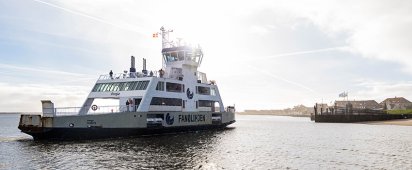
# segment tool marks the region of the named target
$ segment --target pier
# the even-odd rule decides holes
[[[412,114],[388,114],[387,110],[379,109],[375,109],[363,108],[361,109],[357,108],[353,108],[353,105],[349,102],[343,107],[339,107],[335,104],[334,106],[328,106],[325,104],[316,104],[314,107],[314,111],[311,115],[311,120],[317,122],[341,123],[352,123],[356,122],[377,121],[391,120],[402,119],[408,119],[412,118]]]

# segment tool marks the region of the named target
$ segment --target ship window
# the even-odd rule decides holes
[[[134,82],[128,82],[110,83],[104,83],[96,84],[94,88],[93,87],[93,92],[101,92],[118,91],[122,91],[139,90],[143,90],[147,89],[147,88],[149,81],[138,81]]]
[[[122,89],[122,91],[126,91],[130,89],[130,87],[133,82],[126,82]]]
[[[96,90],[102,85],[100,84],[96,84],[93,89],[92,91],[94,92],[98,91]]]
[[[118,83],[112,83],[112,85],[110,89],[110,91],[116,91],[116,88],[118,88]]]
[[[174,83],[166,82],[166,91],[171,92],[183,92],[182,84]]]
[[[93,92],[98,92],[102,91],[106,84],[104,83],[101,83],[97,84],[93,90]]]
[[[150,81],[144,81],[144,86],[142,90],[146,90],[148,86],[149,82]]]
[[[173,53],[167,53],[164,55],[166,59],[167,62],[170,62],[177,61],[178,57],[177,58],[177,53],[175,52],[171,52]]]
[[[140,81],[138,81],[136,86],[135,86],[134,90],[139,90],[141,88],[142,84],[142,82]]]
[[[214,101],[206,100],[199,100],[199,107],[212,107],[213,105]]]
[[[102,88],[103,88],[105,84],[100,84],[98,88],[97,87],[96,92],[100,92]]]
[[[128,90],[134,90],[136,88],[137,84],[137,82],[132,82],[130,85]]]
[[[200,52],[196,52],[195,55],[194,59],[196,59],[194,61],[198,63],[199,63],[200,57],[201,57],[201,53]]]
[[[197,93],[199,94],[206,95],[210,95],[211,93],[210,87],[197,86]]]
[[[136,90],[140,90],[144,89],[145,84],[144,86],[145,83],[141,81],[140,80],[139,85],[136,89]]]
[[[121,83],[113,83],[112,87],[110,91],[119,91],[119,84]]]
[[[125,86],[126,82],[123,82],[119,84],[119,90],[117,91],[123,91],[123,87]]]
[[[135,89],[136,90],[145,90],[147,88],[149,81],[138,81],[136,86]]]
[[[184,51],[180,51],[179,53],[178,51],[178,60],[180,61],[184,60]]]
[[[178,59],[177,52],[173,52],[172,51],[171,56],[172,61],[178,61],[176,60]]]
[[[211,88],[210,95],[215,96],[216,96],[216,93],[214,88]]]
[[[109,87],[107,91],[114,91],[115,85],[115,83],[111,83],[110,89]]]
[[[160,81],[157,83],[156,90],[160,91],[164,91],[164,82],[162,81]]]
[[[103,92],[104,90],[108,85],[106,82],[105,84],[104,84],[100,87],[99,92]]]
[[[150,105],[154,105],[167,106],[182,106],[182,99],[176,98],[165,98],[157,97],[153,97],[151,101]]]
[[[108,83],[102,91],[105,92],[110,91],[112,85],[110,82],[109,85]]]
[[[185,55],[186,60],[191,60],[192,52],[186,52]]]
[[[167,62],[171,61],[171,58],[170,53],[165,53],[164,55],[165,59]]]
[[[96,87],[93,91],[97,92],[101,90],[99,89],[103,88],[101,87],[105,85],[103,84],[99,84],[98,83],[97,88]]]

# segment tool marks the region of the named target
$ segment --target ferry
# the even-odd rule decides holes
[[[135,57],[131,56],[131,66],[129,70],[116,74],[111,71],[106,75],[101,75],[96,82],[84,103],[81,107],[75,107],[55,108],[53,102],[49,100],[42,100],[42,115],[25,114],[21,115],[18,128],[24,133],[31,135],[34,140],[65,140],[111,138],[181,132],[223,128],[235,122],[235,106],[224,107],[216,81],[208,80],[205,73],[198,71],[203,58],[203,52],[200,46],[181,45],[180,42],[169,41],[169,34],[174,30],[167,30],[162,26],[160,32],[156,33],[156,37],[160,34],[162,38],[162,69],[154,71],[146,71],[146,59],[143,59],[141,72],[137,71]],[[112,99],[116,101],[115,106],[100,106],[96,100]]]

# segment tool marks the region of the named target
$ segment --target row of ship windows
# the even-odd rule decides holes
[[[175,83],[166,82],[166,91],[169,92],[185,92],[184,89],[185,89],[183,84]],[[199,94],[205,95],[209,95],[216,96],[215,89],[209,87],[197,86],[196,87],[196,93]],[[165,82],[161,81],[159,81],[156,87],[156,90],[161,91],[165,91]]]
[[[127,82],[107,83],[102,83],[96,84],[92,91],[93,92],[104,92],[121,91],[142,90],[146,90],[148,86],[149,82],[150,81],[135,81],[131,82]],[[162,81],[159,81],[156,87],[156,90],[160,91],[164,91],[171,92],[185,92],[184,89],[185,89],[183,84],[166,82],[166,83]],[[215,96],[215,91],[213,88],[200,86],[196,86],[196,93],[198,94]]]
[[[190,61],[199,62],[200,58],[202,55],[203,54],[199,51],[194,51],[194,53],[191,51],[181,51],[177,52],[172,52],[164,53],[163,56],[165,61],[170,62],[177,61],[181,61],[185,60]]]
[[[184,103],[182,99],[178,98],[169,98],[153,97],[151,101],[150,105],[165,106],[183,106],[184,108]],[[199,107],[210,107],[214,106],[215,101],[207,100],[198,100],[196,106]]]
[[[92,91],[93,92],[105,92],[118,91],[122,91],[141,90],[146,90],[148,86],[149,82],[150,81],[134,81],[132,82],[126,82],[108,83],[102,83],[96,84]]]

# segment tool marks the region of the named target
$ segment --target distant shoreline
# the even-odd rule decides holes
[[[265,116],[263,115],[276,116],[283,116],[298,117],[310,117],[310,115],[306,115],[302,114],[303,115],[291,114],[281,114],[265,113],[254,113],[242,112],[238,112],[235,114],[242,115],[258,115]]]
[[[22,114],[22,112],[0,112],[0,114]]]
[[[20,115],[23,114],[38,115],[42,115],[42,112],[0,112],[0,115],[7,115],[16,114]]]

